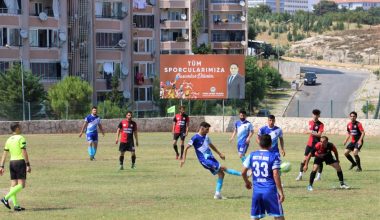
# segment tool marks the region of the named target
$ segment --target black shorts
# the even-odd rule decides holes
[[[327,164],[325,165],[329,165],[334,163],[337,162],[334,158],[330,152],[329,154],[328,154],[322,158],[320,157],[315,157],[314,162],[314,164],[320,165],[324,162]]]
[[[11,162],[10,160],[10,165],[9,170],[10,168],[10,174],[11,180],[24,179],[26,179],[26,165],[25,160],[12,160]]]
[[[313,147],[311,147],[307,145],[305,149],[305,151],[304,156],[308,156],[309,154],[310,152],[311,154],[311,156],[314,157],[315,155],[315,148]]]
[[[173,138],[173,140],[177,140],[176,141],[180,138],[183,142],[184,139],[185,141],[186,133],[174,133]]]
[[[363,141],[362,140],[362,145],[358,145],[358,143],[356,142],[352,143],[354,142],[350,142],[346,147],[346,149],[351,150],[349,151],[354,151],[355,148],[359,150],[360,152],[360,150],[363,145]]]
[[[131,152],[135,152],[135,147],[133,143],[132,142],[128,142],[126,143],[120,142],[119,149],[120,152],[130,151]]]

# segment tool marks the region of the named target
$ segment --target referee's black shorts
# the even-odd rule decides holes
[[[11,160],[9,170],[10,168],[10,174],[11,180],[24,179],[26,179],[26,165],[25,160]]]

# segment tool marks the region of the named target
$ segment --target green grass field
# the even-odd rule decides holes
[[[27,187],[18,196],[21,205],[27,208],[25,212],[15,213],[0,205],[0,219],[128,219],[161,219],[250,219],[251,191],[245,190],[243,180],[239,177],[226,175],[222,193],[228,200],[215,201],[213,197],[216,179],[198,163],[194,151],[190,149],[188,160],[183,168],[179,168],[179,162],[175,160],[171,144],[171,133],[140,133],[140,146],[137,150],[137,170],[129,169],[130,159],[129,154],[126,158],[127,170],[118,171],[118,146],[114,144],[115,134],[108,133],[105,137],[100,137],[100,144],[96,161],[89,161],[87,154],[86,141],[75,134],[61,135],[26,135],[32,169],[32,173],[28,176]],[[339,185],[335,171],[330,167],[325,166],[322,182],[315,182],[313,193],[306,190],[309,171],[301,183],[294,180],[298,173],[299,163],[302,158],[307,135],[286,135],[285,139],[287,155],[285,159],[291,162],[294,168],[282,177],[286,199],[283,205],[287,219],[332,219],[378,219],[380,215],[380,159],[380,141],[378,137],[367,137],[361,153],[363,172],[359,173],[348,171],[349,163],[343,156],[342,136],[331,136],[330,140],[338,145],[346,182],[353,189],[347,190],[336,189]],[[221,163],[229,168],[242,169],[241,163],[238,158],[234,144],[228,144],[229,134],[211,133],[210,136],[214,143],[226,156],[226,160]],[[0,190],[1,196],[9,190],[9,169],[0,179]],[[0,136],[0,147],[2,148],[7,136]],[[255,143],[250,150],[258,148]]]

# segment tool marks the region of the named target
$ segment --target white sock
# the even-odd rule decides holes
[[[302,176],[303,174],[303,172],[299,172],[299,176]]]
[[[321,172],[320,174],[318,171],[316,179],[317,178],[318,180],[321,176]]]

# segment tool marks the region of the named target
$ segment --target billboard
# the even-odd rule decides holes
[[[165,99],[245,99],[245,70],[244,55],[160,55],[160,98]]]

